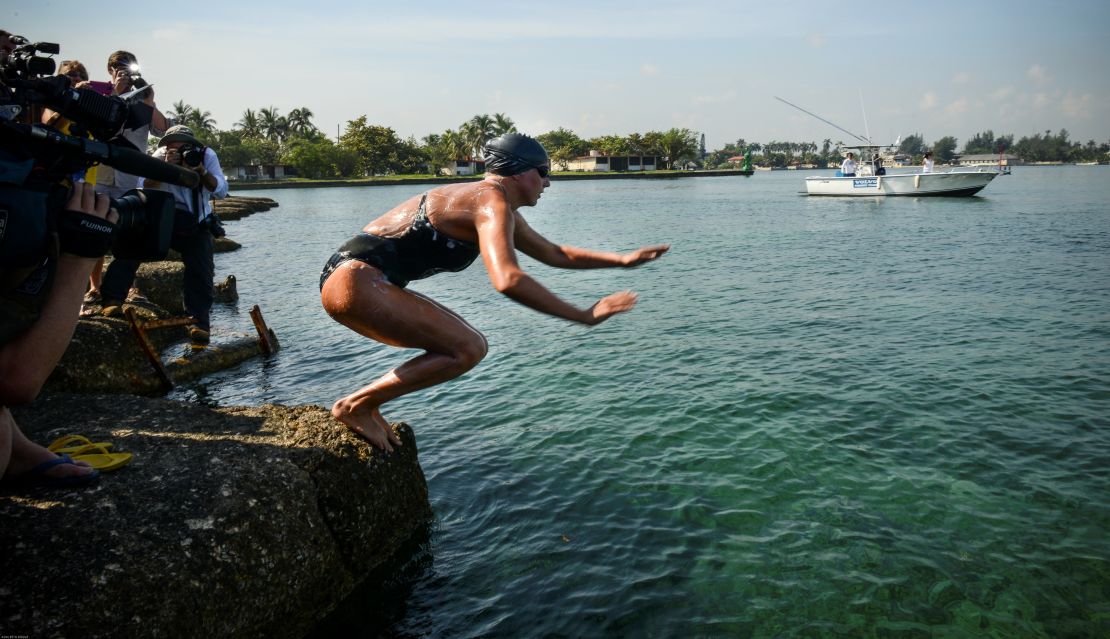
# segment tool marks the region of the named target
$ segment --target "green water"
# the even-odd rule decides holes
[[[642,294],[636,310],[592,329],[541,316],[495,294],[480,263],[463,273],[437,276],[413,287],[455,309],[489,337],[490,355],[464,378],[386,406],[385,417],[414,425],[437,519],[385,568],[387,586],[363,589],[320,629],[320,636],[534,637],[1089,637],[1110,636],[1110,169],[1106,167],[1017,168],[974,198],[861,200],[799,197],[802,175],[792,172],[658,182],[556,182],[527,216],[533,226],[558,242],[613,249],[670,241],[673,251],[657,263],[636,270],[556,271],[526,260],[525,267],[558,294],[582,306],[625,287]],[[399,362],[406,354],[365,340],[330,321],[318,306],[316,274],[335,247],[376,214],[418,189],[410,187],[273,191],[281,208],[230,225],[243,250],[217,257],[217,274],[236,273],[245,308],[219,310],[214,326],[249,326],[245,311],[257,301],[287,348],[263,368],[254,363],[179,393],[223,404],[330,402]]]

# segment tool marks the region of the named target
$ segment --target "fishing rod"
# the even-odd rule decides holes
[[[869,139],[851,132],[805,109],[777,96],[773,96],[778,100],[788,105],[822,121],[847,134],[868,145],[872,144],[871,140]]]

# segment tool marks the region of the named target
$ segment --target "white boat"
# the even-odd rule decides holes
[[[839,147],[843,150],[857,151],[858,161],[855,175],[843,176],[839,170],[835,176],[825,177],[814,176],[805,178],[807,196],[844,196],[867,197],[892,196],[972,196],[984,188],[998,175],[1009,173],[1009,167],[999,164],[997,170],[981,167],[974,169],[954,168],[944,172],[917,173],[913,172],[888,173],[883,166],[881,159],[883,150],[896,150],[898,142],[893,145],[874,145],[869,137],[860,136],[790,102],[776,96],[778,100],[820,120],[861,141],[861,145]]]
[[[973,170],[955,168],[942,172],[922,173],[918,172],[892,173],[886,172],[876,158],[881,156],[881,150],[891,146],[871,145],[863,145],[841,148],[858,151],[859,160],[855,176],[841,176],[838,170],[836,176],[822,176],[806,177],[806,194],[818,196],[861,196],[865,197],[888,196],[970,196],[979,192],[1001,173],[997,170],[980,167]]]

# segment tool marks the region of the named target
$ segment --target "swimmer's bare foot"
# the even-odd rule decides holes
[[[374,408],[371,412],[371,415],[374,420],[384,432],[388,440],[398,446],[402,446],[403,444],[400,438],[389,423],[384,418],[381,414],[379,409]]]
[[[400,440],[385,421],[377,407],[369,411],[351,409],[346,399],[339,399],[333,406],[331,412],[333,416],[355,434],[377,447],[388,452],[393,452],[391,441],[398,445],[402,445]]]

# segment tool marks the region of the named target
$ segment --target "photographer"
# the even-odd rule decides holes
[[[136,149],[145,153],[148,149],[148,136],[161,136],[168,126],[165,117],[155,104],[153,87],[139,76],[137,59],[134,54],[123,50],[112,53],[108,60],[107,69],[111,77],[112,95],[123,96],[138,88],[146,87],[143,91],[129,99],[130,115],[121,136]],[[99,169],[97,178],[98,192],[117,198],[127,191],[138,187],[139,177],[119,171],[107,166],[103,166]]]
[[[15,422],[7,406],[31,402],[63,354],[74,332],[86,282],[93,264],[108,246],[117,213],[109,210],[109,198],[95,194],[93,184],[78,183],[74,187],[62,214],[61,231],[36,238],[35,233],[14,223],[24,221],[17,212],[29,217],[34,211],[17,211],[8,203],[6,212],[12,223],[0,237],[0,291],[4,309],[0,329],[0,475],[5,483],[51,487],[83,485],[95,481],[100,474],[86,465],[56,454],[26,438]],[[40,256],[28,264],[33,252],[26,249],[32,244],[41,245]]]
[[[201,180],[195,189],[146,179],[143,188],[166,191],[173,195],[176,209],[171,247],[180,253],[185,267],[183,296],[185,310],[197,321],[190,327],[189,336],[195,346],[208,345],[210,325],[209,316],[214,297],[213,237],[224,233],[212,210],[211,199],[227,197],[228,183],[222,172],[216,152],[202,144],[187,126],[177,125],[169,128],[152,157],[195,171]],[[106,269],[102,285],[105,314],[113,314],[113,308],[121,306],[139,265],[137,260],[116,259]]]

